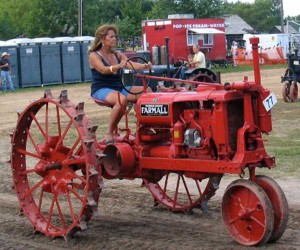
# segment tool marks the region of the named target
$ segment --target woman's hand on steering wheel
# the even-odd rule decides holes
[[[147,73],[144,71],[143,74],[151,75],[152,74],[151,69],[152,71],[152,63],[147,61],[145,58],[138,56],[134,56],[132,57],[127,59],[126,62],[127,68],[128,68],[129,64],[132,71],[132,75],[133,75],[131,84],[128,86],[137,86],[139,80],[136,76],[139,70],[149,70],[148,71]],[[134,93],[129,90],[127,90],[122,76],[122,84],[126,92],[130,93],[131,94],[140,94],[144,92],[145,91],[143,91],[136,93],[134,91]],[[142,69],[135,69],[138,67],[134,66],[134,63],[132,62],[137,62],[135,61],[140,61],[144,66],[144,68]],[[146,90],[149,86],[150,82],[151,79],[147,79],[146,84]],[[124,72],[122,69],[121,74],[124,74]]]

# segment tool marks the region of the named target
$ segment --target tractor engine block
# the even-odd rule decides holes
[[[177,93],[165,93],[163,96],[159,93],[153,93],[142,96],[137,104],[138,128],[137,138],[143,149],[143,156],[156,157],[188,158],[197,159],[218,159],[226,157],[231,157],[236,149],[237,135],[238,129],[242,127],[244,122],[243,115],[243,99],[235,97],[230,99],[225,97],[220,98],[220,101],[210,100],[206,95],[195,92],[199,98],[196,98],[192,93],[179,92]]]

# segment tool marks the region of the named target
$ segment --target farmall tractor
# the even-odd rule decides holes
[[[45,91],[44,97],[31,103],[25,110],[19,113],[17,125],[12,137],[11,165],[13,177],[13,186],[19,200],[20,210],[29,220],[35,230],[51,237],[63,236],[68,237],[81,230],[86,230],[92,217],[98,214],[99,197],[104,186],[104,179],[130,179],[141,178],[143,183],[153,196],[156,205],[162,205],[172,211],[186,212],[196,208],[206,211],[208,202],[214,195],[224,174],[233,174],[242,177],[247,170],[250,179],[238,178],[227,187],[222,200],[222,213],[225,225],[233,239],[243,245],[252,246],[278,241],[287,227],[288,213],[288,206],[284,193],[277,183],[269,177],[255,174],[257,168],[275,168],[275,159],[265,152],[263,133],[268,134],[272,129],[270,110],[276,101],[275,96],[261,86],[258,52],[258,38],[252,38],[254,64],[255,82],[249,81],[246,76],[242,82],[226,83],[181,80],[185,83],[197,85],[195,89],[190,90],[180,87],[169,89],[165,92],[143,93],[136,104],[136,127],[134,132],[128,127],[119,130],[119,135],[115,143],[106,145],[96,138],[96,126],[89,123],[84,111],[84,103],[74,105],[68,98],[66,91],[62,91],[59,98],[54,98],[49,90]],[[159,79],[163,81],[180,81],[176,79],[140,74],[145,86],[149,79]]]

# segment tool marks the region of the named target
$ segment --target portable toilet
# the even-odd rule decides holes
[[[41,75],[42,83],[43,85],[47,85],[62,84],[62,70],[61,66],[60,47],[59,43],[54,39],[52,38],[46,37],[42,37],[44,38],[39,38],[31,39],[39,46],[40,52],[40,59]]]
[[[72,83],[81,82],[82,80],[81,66],[80,49],[80,45],[78,41],[71,37],[56,37],[54,40],[60,44],[61,63],[62,69],[62,75],[63,83]]]
[[[79,36],[73,38],[80,43],[81,58],[82,76],[82,81],[85,82],[91,81],[92,77],[90,68],[89,67],[89,61],[88,54],[88,50],[91,44],[94,39],[94,37],[90,36]]]
[[[18,45],[18,54],[20,87],[42,86],[41,75],[39,48],[37,44],[31,39],[25,38],[19,38],[15,39],[12,39],[8,42],[12,42]]]
[[[11,42],[1,41],[0,44],[0,55],[4,52],[6,52],[11,55],[9,59],[11,64],[11,75],[15,90],[19,88],[19,77],[18,58],[18,51],[17,46],[15,43]]]

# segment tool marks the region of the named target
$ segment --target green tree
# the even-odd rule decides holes
[[[5,10],[3,14],[9,24],[14,30],[11,35],[13,37],[22,34],[24,34],[29,37],[46,36],[73,35],[77,33],[77,1],[71,0],[17,0],[13,1],[7,0],[2,0],[0,8]]]
[[[141,0],[133,0],[129,1],[125,1],[123,6],[121,10],[121,18],[118,22],[118,24],[120,28],[120,36],[125,36],[125,35],[129,37],[139,36],[141,33],[141,22],[143,19],[142,7]]]
[[[154,0],[154,4],[152,9],[150,13],[150,18],[166,18],[170,14],[194,14],[195,18],[202,18],[219,17],[223,14],[224,6],[224,0],[158,0]]]
[[[272,27],[280,24],[280,0],[256,0],[253,4],[247,3],[238,2],[234,4],[230,5],[231,4],[225,4],[225,9],[228,13],[233,14],[237,14],[243,19],[259,33],[266,33],[270,31]]]
[[[101,25],[107,23],[114,23],[118,20],[119,20],[122,14],[121,15],[121,10],[125,0],[109,0],[111,1],[103,0],[84,0],[83,3],[83,34],[86,35],[94,35],[96,29]]]
[[[222,17],[224,14],[224,0],[195,0],[195,5],[196,13],[195,17],[200,18],[215,18]]]

